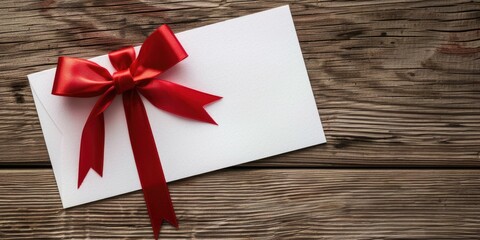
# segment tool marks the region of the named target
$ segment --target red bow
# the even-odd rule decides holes
[[[154,79],[159,75],[188,56],[173,33],[167,25],[163,25],[150,35],[143,44],[137,59],[133,46],[108,53],[110,61],[117,71],[112,75],[104,68],[97,64],[87,60],[67,57],[59,57],[52,93],[56,95],[74,97],[89,97],[100,96],[92,110],[86,122],[82,133],[80,151],[78,181],[78,187],[80,187],[89,170],[93,168],[101,177],[103,170],[104,146],[104,118],[103,113],[111,103],[117,94],[123,94],[123,101],[130,139],[136,165],[155,238],[157,240],[163,220],[178,228],[177,221],[149,122],[144,105],[138,93],[140,93],[156,107],[165,111],[184,117],[208,123],[216,124],[202,106],[221,99],[220,97],[201,92],[164,80]]]

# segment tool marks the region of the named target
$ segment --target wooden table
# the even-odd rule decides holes
[[[167,239],[397,239],[480,239],[480,2],[471,0],[415,1],[384,0],[378,1],[305,1],[292,1],[291,7],[299,38],[328,142],[322,145],[175,182],[170,187],[180,226],[178,231],[167,225],[163,225],[161,237]],[[62,209],[26,74],[54,67],[58,56],[94,57],[123,46],[141,42],[157,26],[167,23],[178,32],[286,4],[273,1],[173,1],[169,3],[155,3],[160,1],[111,1],[3,0],[0,8],[0,239],[149,239],[152,234],[141,191],[66,210]]]

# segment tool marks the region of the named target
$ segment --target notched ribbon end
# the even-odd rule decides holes
[[[164,222],[168,223],[169,224],[174,227],[178,230],[179,229],[179,225],[177,220],[175,216],[174,215],[172,219],[167,219],[166,217],[162,217],[158,222],[159,223],[152,223],[152,227],[154,235],[154,239],[157,240],[158,240],[160,232],[160,230]]]
[[[205,106],[209,105],[213,103],[222,99],[223,97],[218,96],[209,94],[209,98],[208,101],[203,104],[203,110],[205,114],[204,116],[204,120],[203,118],[202,121],[208,123],[218,126],[218,124],[208,113],[205,109]]]
[[[103,169],[87,168],[89,169],[79,169],[79,172],[77,185],[77,189],[79,189],[84,181],[87,175],[90,170],[91,169],[97,173],[100,177],[103,177]]]

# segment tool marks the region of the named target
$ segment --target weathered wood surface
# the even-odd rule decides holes
[[[480,171],[442,170],[321,170],[314,169],[300,170],[271,170],[234,169],[219,171],[169,184],[180,225],[179,231],[164,224],[161,235],[162,239],[477,239],[480,235],[480,209],[478,205],[480,198]],[[0,170],[0,239],[115,239],[122,238],[149,239],[152,235],[141,192],[133,193],[71,209],[62,210],[51,170]]]
[[[169,184],[181,226],[178,231],[164,224],[161,237],[170,239],[479,239],[480,232],[480,101],[480,2],[457,0],[429,1],[425,0],[335,1],[290,1],[294,20],[328,142],[322,145],[243,165],[239,168],[218,171]],[[156,27],[166,22],[177,32],[286,4],[275,1],[161,1],[3,0],[0,7],[0,239],[150,239],[152,234],[141,193],[137,192],[67,210],[62,209],[49,161],[26,75],[38,71],[54,67],[58,56],[65,55],[89,58],[127,45],[140,43]]]
[[[480,4],[475,1],[452,0],[440,1],[405,1],[393,0],[371,1],[306,1],[291,1],[293,16],[327,137],[328,144],[253,163],[248,166],[295,166],[299,167],[330,166],[379,166],[460,167],[480,165]],[[80,57],[93,57],[132,43],[140,43],[157,26],[167,22],[177,32],[286,4],[273,1],[174,1],[163,3],[155,1],[105,1],[5,0],[0,5],[0,143],[0,165],[49,165],[48,157],[26,76],[30,73],[54,67],[58,55],[70,55]]]

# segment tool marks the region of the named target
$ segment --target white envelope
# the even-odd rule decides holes
[[[189,56],[160,77],[197,90],[224,97],[205,108],[219,126],[186,119],[167,113],[156,108],[143,98],[167,181],[172,181],[271,156],[326,142],[290,11],[288,5],[254,14],[194,29],[176,34]],[[55,73],[55,68],[28,76],[62,202],[64,208],[86,203],[141,189],[130,143],[121,97],[117,97],[105,113],[105,153],[103,178],[91,170],[80,188],[77,189],[79,149],[82,130],[89,113],[97,99],[54,96],[51,92]],[[113,68],[106,55],[90,59],[112,72]]]

